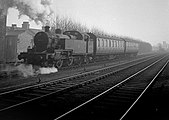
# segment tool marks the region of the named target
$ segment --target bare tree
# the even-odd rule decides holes
[[[97,35],[112,37],[127,39],[138,41],[142,41],[141,40],[132,38],[133,37],[123,36],[119,36],[114,34],[110,34],[106,32],[105,31],[100,29],[96,27],[92,27],[90,30],[85,24],[83,24],[74,20],[69,17],[64,17],[56,16],[54,20],[53,19],[51,29],[54,33],[54,30],[59,28],[60,29],[63,31],[74,30],[76,30],[82,32],[89,32],[93,33]]]

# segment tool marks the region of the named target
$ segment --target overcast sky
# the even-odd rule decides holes
[[[162,43],[162,41],[167,41],[169,44],[169,0],[53,0],[53,2],[54,2],[52,7],[57,15],[61,15],[70,17],[82,23],[87,25],[88,27],[95,26],[109,33],[111,33],[119,35],[128,36],[133,38],[137,38],[151,43],[152,45],[156,45],[158,42]],[[19,25],[20,27],[23,21],[28,21],[28,17],[24,16],[19,19],[18,20],[17,14],[18,16],[18,11],[14,9],[9,9],[8,16],[7,25],[12,25],[10,24],[15,23]],[[37,25],[33,22],[31,22],[31,27],[34,28],[40,28],[42,27]]]

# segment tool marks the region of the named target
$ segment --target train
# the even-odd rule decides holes
[[[139,52],[140,45],[143,45],[143,48],[147,43],[148,48],[152,46],[148,43],[135,40],[132,40],[128,38],[122,38],[111,36],[95,35],[97,34],[86,32],[81,32],[74,30],[68,31],[64,31],[64,32],[59,29],[56,29],[54,34],[51,32],[49,26],[45,26],[45,31],[38,32],[34,37],[34,44],[32,48],[28,48],[26,52],[22,52],[18,55],[18,59],[23,61],[24,63],[29,64],[37,65],[45,67],[56,66],[54,67],[60,68],[64,66],[70,66],[76,64],[80,65],[81,64],[88,64],[88,63],[104,59],[112,59],[118,56],[136,56]],[[151,48],[147,50],[150,52]],[[140,44],[143,43],[145,44]]]

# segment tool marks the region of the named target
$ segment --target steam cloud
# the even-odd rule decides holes
[[[21,65],[15,66],[11,66],[7,65],[4,69],[0,70],[1,72],[4,71],[2,72],[7,72],[8,74],[9,75],[13,73],[14,71],[14,73],[20,75],[18,76],[28,77],[32,76],[36,76],[40,74],[47,74],[54,73],[58,72],[58,69],[54,67],[46,67],[48,68],[43,67],[39,67],[35,69],[35,67],[34,69],[32,65],[19,64]]]
[[[0,0],[0,9],[3,9],[8,10],[10,8],[14,8],[18,9],[19,13],[19,17],[21,17],[23,15],[27,15],[30,19],[35,21],[38,25],[39,21],[43,23],[43,25],[46,21],[47,23],[47,18],[51,16],[53,13],[53,11],[51,7],[52,3],[52,0]]]

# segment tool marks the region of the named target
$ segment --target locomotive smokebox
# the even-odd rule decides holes
[[[5,43],[6,29],[6,25],[7,13],[7,9],[5,9],[1,8],[1,5],[0,8],[0,62],[5,62]]]
[[[49,32],[50,26],[45,26],[45,32]]]
[[[57,34],[62,34],[62,30],[60,29],[56,29],[55,32]]]

